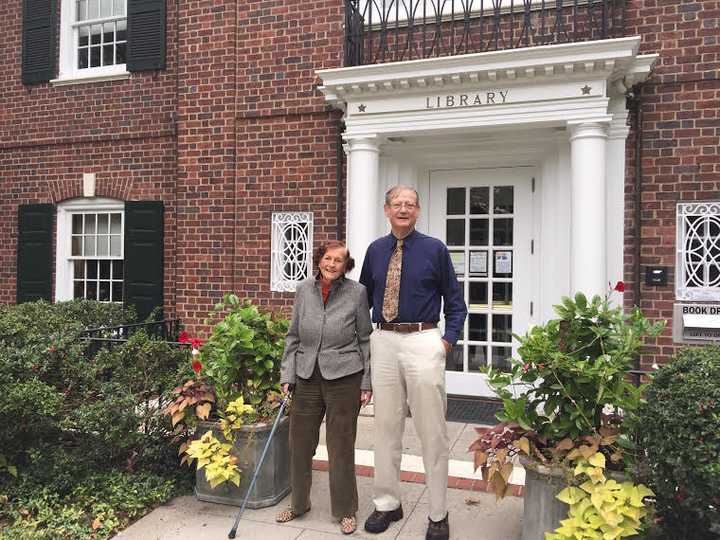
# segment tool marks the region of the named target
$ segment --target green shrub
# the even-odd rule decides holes
[[[656,508],[663,534],[674,540],[700,540],[720,537],[720,347],[684,348],[675,360],[660,369],[647,389],[646,401],[639,410],[637,420],[638,443],[647,453],[646,481],[657,495]]]

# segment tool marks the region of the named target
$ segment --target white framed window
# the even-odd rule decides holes
[[[62,0],[61,7],[60,49],[60,79],[89,78],[126,74],[127,36],[127,0]]]
[[[678,300],[703,300],[716,301],[720,300],[720,202],[705,202],[677,203],[677,252],[676,275],[676,295]]]
[[[294,291],[298,283],[311,275],[313,261],[312,260],[313,214],[309,212],[285,212],[272,214],[271,291]]]
[[[56,296],[57,301],[81,298],[109,302],[123,302],[124,266],[124,202],[107,199],[78,199],[58,205],[57,223]]]

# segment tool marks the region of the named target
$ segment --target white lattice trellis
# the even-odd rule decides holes
[[[720,202],[703,202],[701,203],[679,203],[677,209],[677,244],[676,289],[677,298],[683,300],[720,300]]]
[[[310,276],[312,263],[313,214],[309,212],[287,212],[285,213],[273,213],[272,217],[271,290],[276,291],[294,291],[298,283]]]

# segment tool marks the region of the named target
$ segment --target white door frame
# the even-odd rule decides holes
[[[483,168],[444,170],[433,170],[429,171],[430,195],[427,206],[427,214],[429,218],[429,234],[446,242],[446,232],[447,202],[446,189],[450,187],[513,186],[514,193],[512,263],[512,301],[511,308],[513,333],[524,334],[530,325],[534,300],[533,279],[536,258],[530,253],[534,227],[532,186],[534,174],[532,167],[508,167],[504,168]],[[468,373],[468,344],[466,340],[462,345],[465,371],[446,371],[447,394],[496,397],[487,383],[487,377],[484,373]],[[470,313],[493,313],[493,300],[488,288],[488,303],[482,308],[469,308]],[[511,344],[512,357],[517,358],[517,341],[513,336]],[[488,247],[487,266],[494,265],[492,250]],[[492,345],[492,328],[487,324],[487,344]],[[465,300],[468,304],[468,287],[461,277]],[[466,222],[465,249],[469,246],[468,226]],[[470,281],[492,281],[490,271],[485,279],[477,278]],[[468,336],[469,317],[465,322],[463,335]],[[492,236],[488,240],[488,246],[492,245]],[[465,264],[470,264],[466,257]]]

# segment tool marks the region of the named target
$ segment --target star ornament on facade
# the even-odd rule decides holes
[[[590,92],[592,88],[586,84],[585,86],[581,88],[582,94],[583,95],[590,95]]]
[[[358,107],[358,111],[361,112],[361,113],[366,111],[366,105],[364,104],[360,104]]]

